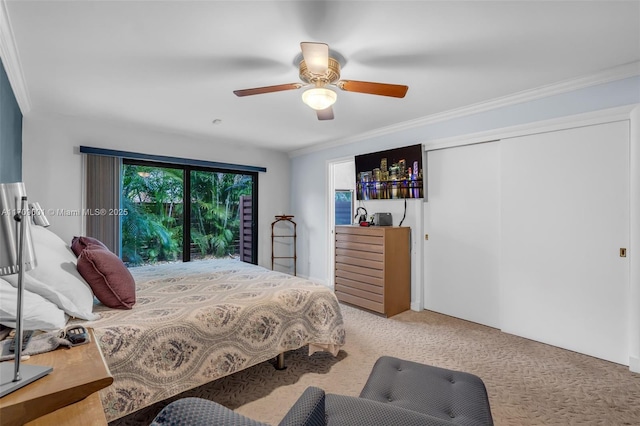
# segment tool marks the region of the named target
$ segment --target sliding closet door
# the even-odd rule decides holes
[[[502,140],[501,145],[501,205],[502,260],[501,264],[502,314],[502,329],[507,332],[623,364],[628,364],[627,327],[629,268],[627,258],[620,257],[620,248],[629,247],[629,131],[627,122],[616,122]]]
[[[425,205],[425,232],[429,234],[425,246],[425,262],[424,305],[427,309],[494,327],[499,327],[499,271],[500,241],[499,234],[500,192],[500,171],[499,142],[485,143],[427,152],[428,201]]]

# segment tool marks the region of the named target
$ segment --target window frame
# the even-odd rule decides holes
[[[191,253],[190,249],[191,237],[191,225],[190,221],[191,215],[191,171],[199,171],[215,173],[236,174],[251,176],[252,180],[251,196],[252,200],[252,239],[255,243],[251,247],[251,263],[257,265],[258,261],[258,181],[258,171],[253,171],[240,168],[234,169],[227,167],[221,168],[166,162],[128,158],[122,158],[121,167],[128,165],[153,167],[179,169],[183,171],[183,221],[182,262],[191,262]],[[122,197],[122,188],[119,195]]]
[[[340,193],[349,193],[351,202],[350,205],[350,211],[349,215],[350,219],[348,224],[351,224],[353,222],[355,201],[354,199],[355,191],[352,189],[335,189],[334,194],[334,207],[333,211],[334,219],[334,225],[347,225],[345,224],[338,224],[336,218],[337,220],[336,213],[337,215],[336,196]]]

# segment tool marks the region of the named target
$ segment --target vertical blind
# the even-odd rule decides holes
[[[86,208],[88,212],[86,216],[86,235],[97,239],[104,243],[109,249],[119,256],[121,251],[120,226],[120,199],[121,189],[120,174],[122,159],[118,157],[86,154]]]

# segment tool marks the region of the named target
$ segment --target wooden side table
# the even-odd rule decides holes
[[[67,349],[62,348],[46,353],[33,356],[22,363],[51,366],[53,370],[50,374],[12,393],[0,398],[0,417],[3,426],[16,425],[103,425],[107,424],[101,401],[97,391],[111,385],[113,380],[92,330],[89,330],[91,337],[91,343]]]

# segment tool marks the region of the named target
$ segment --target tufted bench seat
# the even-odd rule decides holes
[[[493,425],[487,393],[484,384],[480,378],[472,374],[454,371],[390,357],[384,356],[377,360],[369,377],[359,397],[330,394],[325,394],[323,390],[315,387],[308,387],[279,425],[284,426],[381,426],[385,425],[424,426]],[[214,402],[195,398],[186,398],[172,403],[163,409],[154,420],[152,426],[171,425],[203,426],[208,425],[269,426],[240,415]]]
[[[489,425],[493,424],[486,388],[482,380],[473,374],[445,369],[391,357],[383,356],[377,360],[359,397],[435,417],[454,424],[465,425]]]

